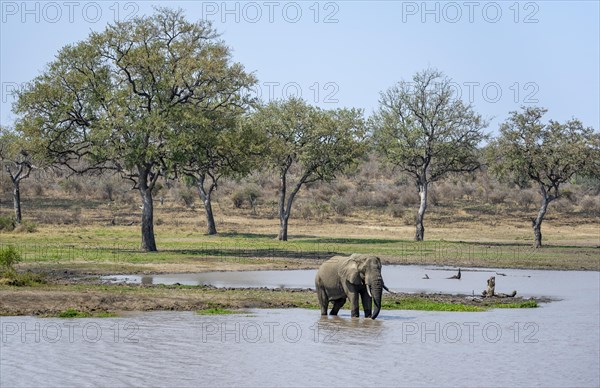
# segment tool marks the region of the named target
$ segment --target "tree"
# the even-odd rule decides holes
[[[579,120],[572,119],[562,124],[551,120],[546,124],[542,123],[542,117],[548,110],[538,107],[523,107],[521,112],[510,112],[510,116],[500,127],[500,136],[490,144],[488,156],[491,170],[500,178],[510,178],[516,181],[526,179],[537,185],[542,199],[537,217],[531,219],[534,233],[534,246],[537,248],[542,246],[541,226],[549,204],[560,197],[560,185],[570,180],[575,174],[590,175],[595,174],[600,154],[598,136],[592,128],[585,128]]]
[[[354,109],[323,110],[306,104],[303,100],[292,98],[285,101],[275,101],[259,108],[252,118],[255,126],[263,129],[266,136],[266,147],[268,151],[265,158],[269,165],[277,174],[279,178],[278,203],[280,223],[279,240],[288,241],[288,223],[291,213],[293,202],[302,186],[308,183],[319,181],[331,181],[341,172],[363,155],[365,150],[363,140],[365,132],[361,111]],[[294,182],[290,182],[293,169],[298,178]]]
[[[10,177],[13,187],[13,199],[15,218],[15,224],[20,224],[22,220],[20,185],[21,181],[29,177],[33,168],[31,151],[27,149],[26,144],[17,134],[1,127],[0,128],[0,166],[6,170]]]
[[[188,119],[185,121],[196,128],[184,131],[188,136],[180,136],[181,146],[177,148],[181,154],[176,158],[179,162],[178,170],[195,185],[204,207],[207,223],[207,233],[211,235],[218,234],[212,208],[212,194],[218,187],[219,180],[223,177],[240,178],[250,173],[256,166],[257,161],[256,156],[261,154],[260,148],[264,144],[259,133],[252,127],[245,125],[247,121],[243,115],[246,108],[245,104],[233,108],[226,112],[215,112],[215,114],[203,114],[196,123]]]
[[[40,139],[57,163],[61,163],[80,173],[92,169],[110,169],[118,171],[124,178],[132,181],[134,189],[138,190],[143,204],[141,222],[142,239],[141,248],[146,251],[156,251],[156,246],[153,227],[153,191],[159,177],[171,173],[174,167],[175,146],[182,130],[192,127],[183,125],[181,120],[191,116],[188,112],[215,112],[237,103],[239,88],[254,83],[254,77],[246,73],[240,64],[230,62],[230,49],[223,44],[209,22],[188,23],[181,10],[158,9],[154,15],[140,17],[110,25],[103,32],[91,34],[88,39],[62,49],[46,71],[31,82],[18,96],[16,111],[22,115],[20,125],[25,133]]]
[[[477,146],[486,137],[481,130],[488,125],[471,107],[455,97],[450,79],[437,70],[429,69],[414,74],[412,82],[402,81],[380,94],[379,108],[370,120],[370,126],[373,132],[374,144],[388,162],[413,177],[420,197],[420,205],[416,219],[416,230],[415,241],[424,240],[424,218],[427,207],[428,191],[429,185],[449,175],[475,171],[480,165],[477,153]]]

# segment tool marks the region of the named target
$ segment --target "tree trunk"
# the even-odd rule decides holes
[[[214,184],[211,185],[208,191],[205,190],[204,185],[205,177],[200,177],[197,184],[199,195],[203,203],[205,211],[207,223],[207,235],[213,235],[217,234],[216,224],[214,218],[211,199],[212,193],[214,189]]]
[[[20,224],[22,220],[21,204],[20,193],[20,181],[18,180],[13,180],[13,200],[14,204],[15,220],[15,224]]]
[[[424,231],[425,229],[423,224],[425,212],[426,212],[427,205],[428,183],[420,184],[419,183],[418,188],[420,200],[420,206],[417,214],[416,221],[416,230],[415,241],[424,241]]]
[[[306,180],[313,171],[308,171],[303,175],[287,198],[286,197],[287,186],[286,177],[287,168],[284,173],[281,174],[280,178],[279,201],[280,231],[278,237],[279,241],[287,241],[288,237],[288,223],[294,199],[297,194]]]
[[[141,248],[142,250],[152,252],[157,251],[153,227],[153,202],[152,189],[140,187],[139,191],[142,199],[142,239]]]
[[[287,241],[288,239],[288,225],[289,215],[285,215],[280,216],[280,230],[278,236],[278,240],[283,241]]]
[[[286,214],[286,208],[285,204],[286,196],[287,185],[286,176],[287,168],[280,176],[279,198],[278,200],[279,210],[280,226],[280,230],[278,236],[278,240],[283,241],[287,241],[287,234],[289,214]]]
[[[548,205],[552,199],[544,194],[543,197],[542,204],[539,211],[538,216],[532,221],[532,225],[534,233],[534,247],[539,249],[542,245],[542,239],[541,226],[545,215],[547,211]]]

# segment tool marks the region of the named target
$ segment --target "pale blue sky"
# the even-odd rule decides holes
[[[2,93],[0,124],[11,125],[16,116],[10,111],[13,100],[10,91],[39,74],[62,46],[84,39],[91,30],[102,30],[107,22],[133,14],[138,15],[152,13],[152,6],[166,5],[184,8],[189,19],[211,18],[227,44],[233,48],[234,58],[258,76],[263,99],[283,97],[300,91],[306,100],[319,106],[332,108],[341,106],[363,108],[368,115],[376,108],[379,92],[427,67],[436,67],[454,79],[464,99],[471,100],[476,110],[493,121],[487,131],[494,132],[510,111],[525,105],[539,105],[549,108],[548,118],[563,121],[574,116],[599,131],[600,82],[599,1],[422,2],[302,1],[213,2],[209,1],[156,2],[150,1],[66,1],[44,2],[1,1],[0,74]]]

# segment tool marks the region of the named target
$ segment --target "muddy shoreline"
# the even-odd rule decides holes
[[[313,289],[221,288],[210,286],[192,286],[136,285],[92,283],[79,282],[67,284],[54,283],[31,287],[0,286],[0,315],[21,316],[54,316],[67,309],[71,309],[92,314],[106,312],[118,314],[123,312],[164,310],[169,311],[193,311],[216,307],[232,309],[267,308],[302,308],[317,309],[316,293]],[[460,304],[485,308],[499,304],[518,303],[529,300],[534,300],[539,303],[546,303],[552,300],[545,298],[525,299],[520,297],[508,298],[485,298],[469,295],[433,294],[385,293],[384,298],[384,309],[393,307],[395,302],[410,298],[416,298],[445,303]]]

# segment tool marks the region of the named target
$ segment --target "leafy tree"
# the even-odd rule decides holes
[[[319,181],[330,181],[364,154],[365,148],[362,140],[365,134],[362,112],[355,109],[324,110],[307,104],[303,100],[292,98],[285,101],[275,101],[259,108],[252,118],[255,126],[265,131],[267,152],[266,161],[279,177],[278,203],[280,223],[279,240],[288,241],[288,224],[294,199],[304,184]],[[291,183],[291,171],[294,170],[297,179]]]
[[[541,226],[549,204],[561,196],[560,185],[571,180],[575,174],[588,175],[596,174],[600,157],[599,137],[592,128],[586,128],[578,119],[572,119],[562,124],[551,120],[545,125],[541,119],[548,110],[538,107],[523,107],[521,112],[511,112],[509,117],[500,127],[500,136],[492,142],[489,148],[490,168],[500,178],[511,178],[515,180],[527,179],[537,185],[542,199],[538,216],[532,219],[535,248],[542,246]]]
[[[216,112],[212,114],[203,114],[197,122],[190,120],[185,120],[193,129],[184,131],[188,136],[180,136],[181,146],[177,148],[181,154],[176,158],[179,162],[178,170],[195,185],[204,207],[207,223],[207,233],[211,235],[218,234],[212,208],[212,194],[218,187],[219,180],[223,177],[240,178],[250,173],[256,166],[258,161],[256,157],[261,154],[261,146],[265,144],[255,129],[245,124],[248,120],[243,116],[246,106],[241,105],[224,112]]]
[[[21,181],[28,178],[33,168],[32,159],[32,152],[27,146],[25,141],[15,133],[0,127],[0,167],[6,170],[10,177],[13,187],[13,199],[15,218],[15,224],[20,224],[22,220],[21,200],[20,187]]]
[[[402,81],[380,94],[379,108],[370,120],[375,145],[386,161],[413,177],[420,197],[420,205],[416,219],[416,231],[415,240],[420,241],[424,240],[424,218],[427,207],[429,185],[449,175],[475,171],[480,166],[477,149],[478,144],[486,137],[481,130],[488,125],[471,107],[455,97],[450,79],[437,70],[428,69],[414,74],[412,82]]]
[[[231,62],[229,48],[223,44],[209,22],[187,22],[181,10],[159,9],[155,14],[109,25],[103,32],[91,34],[86,40],[63,48],[45,72],[32,81],[19,95],[15,110],[22,115],[19,125],[23,132],[40,140],[54,160],[78,172],[98,168],[114,170],[133,182],[133,188],[139,191],[142,202],[142,250],[156,251],[153,224],[153,192],[159,177],[173,171],[176,140],[184,130],[193,127],[182,124],[181,120],[204,112],[216,112],[238,103],[238,90],[254,82],[254,77],[246,73],[240,64]]]

